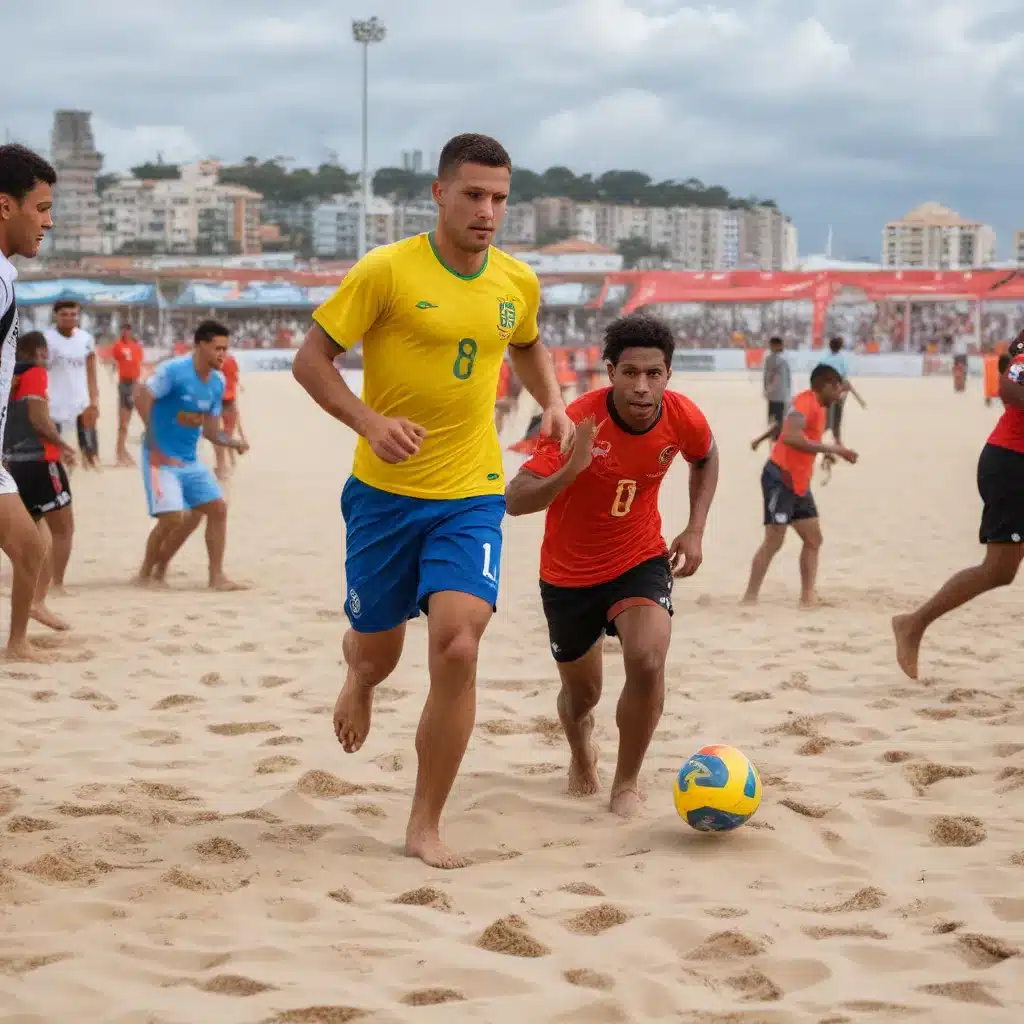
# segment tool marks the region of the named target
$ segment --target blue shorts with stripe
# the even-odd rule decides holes
[[[356,632],[371,633],[389,630],[427,610],[430,595],[446,590],[474,595],[495,607],[498,593],[502,544],[501,524],[506,510],[503,494],[451,500],[413,498],[383,491],[350,477],[342,490],[341,509],[346,531],[346,588],[345,613]]]

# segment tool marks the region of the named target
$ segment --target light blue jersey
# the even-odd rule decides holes
[[[849,364],[846,355],[841,349],[839,352],[830,352],[821,359],[820,363],[834,368],[841,376],[845,381],[849,376]]]
[[[155,399],[150,419],[153,446],[168,457],[187,463],[195,462],[205,416],[220,416],[226,383],[222,372],[213,370],[205,381],[200,378],[195,368],[192,355],[184,355],[161,363],[146,384]]]

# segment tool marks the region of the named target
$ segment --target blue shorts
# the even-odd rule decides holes
[[[344,609],[353,629],[362,633],[383,632],[427,611],[429,596],[442,590],[471,594],[496,606],[502,545],[501,523],[506,509],[503,494],[451,500],[419,499],[381,491],[350,476],[342,492],[341,509],[346,529],[346,577],[347,593]]]
[[[178,466],[168,466],[152,467],[149,462],[148,453],[143,447],[141,463],[149,515],[154,516],[185,511],[217,501],[222,497],[220,486],[211,470],[203,463],[195,461]]]

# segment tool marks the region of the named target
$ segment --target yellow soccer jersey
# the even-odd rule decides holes
[[[364,372],[362,400],[375,411],[389,417],[404,417],[424,427],[428,433],[418,454],[395,466],[379,460],[363,437],[358,440],[352,474],[366,484],[395,494],[428,499],[453,499],[503,493],[505,487],[500,446],[493,421],[500,369],[508,344],[526,347],[538,340],[539,281],[531,267],[491,246],[483,268],[473,276],[460,275],[443,264],[430,235],[423,234],[372,250],[349,271],[334,295],[313,313],[314,319],[343,350],[362,340]]]

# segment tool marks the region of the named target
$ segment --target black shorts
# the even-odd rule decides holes
[[[614,617],[625,609],[616,606],[635,598],[647,599],[665,608],[671,616],[673,612],[671,597],[673,580],[669,559],[662,555],[644,561],[612,580],[596,585],[580,587],[566,587],[554,585],[541,580],[540,587],[543,606],[548,628],[551,650],[556,662],[565,663],[575,661],[587,653],[603,634],[616,635]]]
[[[796,494],[792,488],[789,476],[775,462],[768,460],[762,473],[761,482],[764,512],[764,526],[773,525],[784,526],[804,520],[818,518],[818,512],[811,490],[803,495]]]
[[[130,411],[134,409],[134,386],[135,382],[121,379],[118,383],[118,390],[119,408]]]
[[[988,443],[983,449],[979,459],[977,471],[977,483],[983,506],[979,537],[981,544],[1018,543],[1024,542],[1024,454]]]
[[[827,412],[827,425],[826,429],[831,430],[834,437],[841,428],[844,408],[846,400],[845,396],[829,406]]]
[[[779,401],[768,400],[767,405],[767,413],[769,424],[773,424],[772,438],[777,440],[781,432],[781,429],[785,416],[787,402]]]
[[[953,363],[954,367],[967,367],[968,363],[968,356],[965,354],[958,354],[953,356]]]
[[[67,474],[61,462],[39,462],[13,462],[9,464],[9,472],[17,485],[19,494],[26,508],[34,520],[38,520],[47,513],[71,504],[72,498]]]

